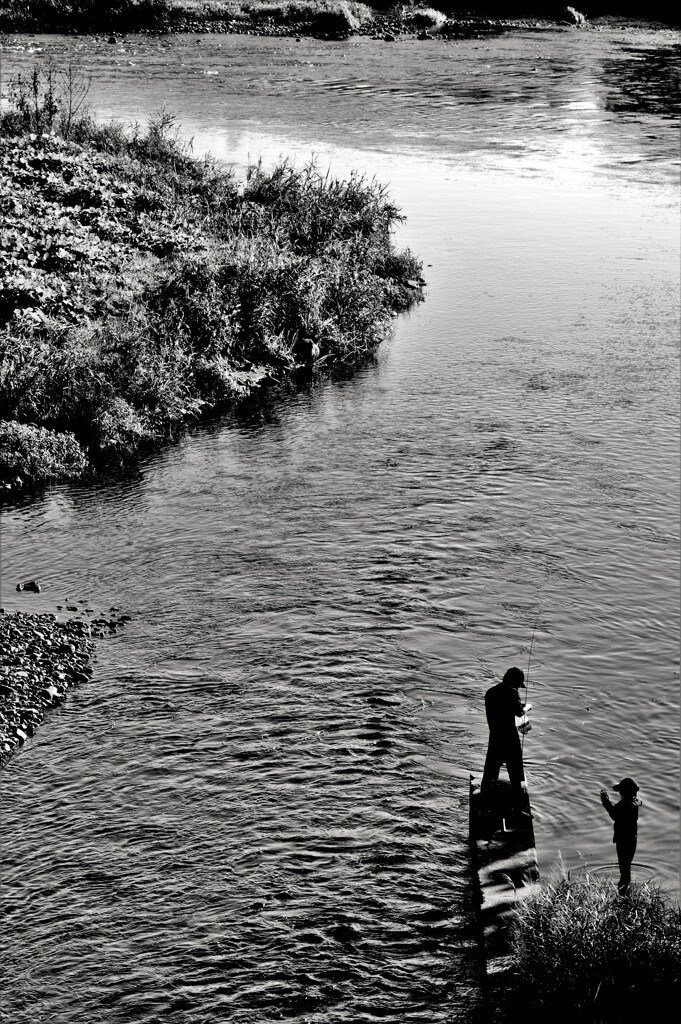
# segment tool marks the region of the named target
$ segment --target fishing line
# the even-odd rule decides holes
[[[537,626],[544,606],[540,605],[534,625],[532,633],[530,647],[528,657],[528,661],[526,677],[526,696],[525,704],[529,703],[530,667],[534,640]],[[526,732],[523,731],[521,746],[521,757],[524,753],[524,743]]]

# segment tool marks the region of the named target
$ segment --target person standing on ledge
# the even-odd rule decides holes
[[[637,844],[637,827],[640,802],[636,795],[640,789],[631,777],[626,777],[612,788],[620,793],[620,800],[615,805],[610,799],[606,790],[601,788],[600,795],[601,802],[614,823],[613,838],[616,848],[620,876],[617,887],[619,895],[627,895],[631,881],[631,867]]]
[[[487,795],[490,785],[498,779],[501,766],[505,764],[508,772],[514,802],[521,807],[524,800],[523,784],[525,779],[521,744],[515,717],[522,717],[525,707],[520,701],[519,688],[525,689],[524,672],[515,666],[507,670],[501,682],[488,690],[485,695],[486,715],[489,727],[489,741],[481,787],[481,795]]]

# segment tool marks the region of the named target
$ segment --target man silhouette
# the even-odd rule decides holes
[[[488,795],[491,784],[498,780],[500,767],[505,764],[508,772],[514,805],[521,806],[524,800],[523,784],[525,780],[521,744],[515,718],[524,715],[524,706],[520,701],[519,688],[525,688],[523,671],[515,666],[507,670],[501,682],[488,690],[485,695],[486,715],[489,727],[489,740],[481,787],[481,794]]]

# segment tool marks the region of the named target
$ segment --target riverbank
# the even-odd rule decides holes
[[[671,1005],[678,996],[681,979],[681,910],[662,891],[651,885],[633,885],[626,897],[620,896],[612,882],[595,876],[572,882],[568,875],[557,883],[547,885],[516,907],[512,933],[514,983],[505,1019],[522,1019],[532,1024],[548,1020],[561,1024],[577,1021],[587,1024],[637,1024],[652,1005]]]
[[[397,251],[392,232],[401,217],[382,184],[353,175],[343,182],[321,174],[313,165],[298,170],[284,161],[271,170],[254,164],[243,183],[211,161],[194,159],[176,131],[172,117],[163,114],[145,130],[126,131],[120,124],[97,125],[80,107],[87,84],[73,72],[37,68],[32,79],[13,87],[14,108],[0,122],[0,144],[3,276],[0,285],[0,395],[5,419],[0,424],[0,482],[5,492],[126,467],[143,452],[177,435],[184,427],[246,399],[259,387],[323,367],[361,362],[390,334],[393,316],[422,298],[421,262],[408,251]]]
[[[552,30],[558,26],[587,27],[593,21],[596,26],[619,18],[629,25],[656,20],[666,25],[679,23],[679,16],[670,12],[667,5],[656,3],[642,11],[631,3],[589,3],[573,6],[556,3],[519,3],[502,5],[491,0],[463,5],[446,0],[432,6],[422,3],[393,4],[388,2],[371,5],[351,0],[283,0],[279,3],[262,0],[121,0],[104,6],[96,0],[82,0],[77,4],[62,0],[7,0],[0,4],[0,32],[109,33],[116,43],[115,33],[211,33],[268,36],[313,36],[329,39],[342,39],[356,34],[394,41],[399,38],[461,38],[495,34],[517,30]]]

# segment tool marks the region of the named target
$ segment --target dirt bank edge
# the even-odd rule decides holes
[[[0,6],[0,32],[71,33],[76,34],[119,33],[200,33],[245,34],[261,36],[313,36],[325,39],[342,39],[352,35],[367,35],[392,41],[400,37],[455,38],[499,33],[521,29],[550,30],[560,26],[585,27],[594,18],[598,24],[624,20],[627,24],[646,24],[657,21],[661,24],[679,24],[679,17],[670,13],[666,5],[654,1],[645,14],[626,2],[612,5],[578,4],[574,7],[557,3],[518,3],[501,5],[490,0],[484,3],[454,4],[449,0],[432,6],[411,3],[370,5],[349,0],[283,0],[279,3],[257,0],[249,3],[242,0],[116,0],[104,8],[94,0],[76,5],[63,0],[6,0]]]

